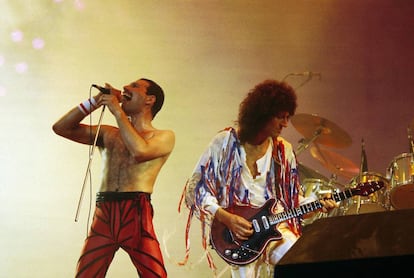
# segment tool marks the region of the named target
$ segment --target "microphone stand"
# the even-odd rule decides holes
[[[91,165],[97,141],[98,136],[100,131],[102,121],[105,109],[106,106],[103,106],[100,116],[98,124],[97,129],[92,148],[89,155],[89,160],[86,171],[82,187],[77,209],[75,218],[75,222],[79,221],[78,220],[80,210],[83,197],[86,183],[88,177],[89,177]]]
[[[300,143],[297,148],[296,153],[298,155],[303,151],[308,148],[310,144],[314,142],[322,133],[322,126],[315,130],[315,131],[312,137],[313,138],[307,139],[304,138],[299,141],[299,143]]]

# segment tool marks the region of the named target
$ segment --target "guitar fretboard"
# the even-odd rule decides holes
[[[296,208],[292,209],[279,213],[268,216],[268,220],[272,225],[280,223],[287,220],[295,217],[299,217],[310,212],[314,211],[323,207],[323,206],[318,199],[317,201],[307,203],[300,206]],[[354,189],[349,189],[344,191],[332,194],[332,198],[337,202],[338,202],[351,197],[354,195]]]

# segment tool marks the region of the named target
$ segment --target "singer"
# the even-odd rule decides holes
[[[92,223],[77,264],[76,273],[76,278],[105,277],[108,269],[117,250],[121,248],[127,252],[137,270],[138,276],[147,278],[158,277],[168,277],[157,237],[153,225],[153,208],[151,202],[151,197],[157,176],[173,150],[175,143],[175,135],[173,131],[156,129],[151,122],[164,104],[164,93],[161,87],[152,80],[142,78],[123,87],[123,93],[106,83],[105,90],[95,85],[94,87],[99,89],[99,93],[70,110],[53,125],[53,130],[56,134],[75,142],[92,146],[96,143],[102,157],[103,165],[102,177],[99,190],[96,195],[96,205]],[[107,107],[115,119],[117,126],[103,125],[89,125],[81,123],[87,115],[98,109]]]

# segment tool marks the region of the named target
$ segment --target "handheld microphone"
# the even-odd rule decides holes
[[[109,88],[105,88],[95,84],[92,84],[92,88],[93,87],[99,90],[101,93],[106,94],[110,94],[110,90]]]

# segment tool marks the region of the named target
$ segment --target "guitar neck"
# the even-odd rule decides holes
[[[310,212],[314,211],[323,207],[323,206],[319,200],[315,200],[317,201],[310,202],[302,205],[296,208],[290,209],[286,211],[268,216],[269,221],[272,225],[277,224],[292,218],[299,217]],[[349,189],[344,191],[332,194],[332,198],[337,202],[344,200],[351,197],[355,195],[354,193],[354,189]]]

